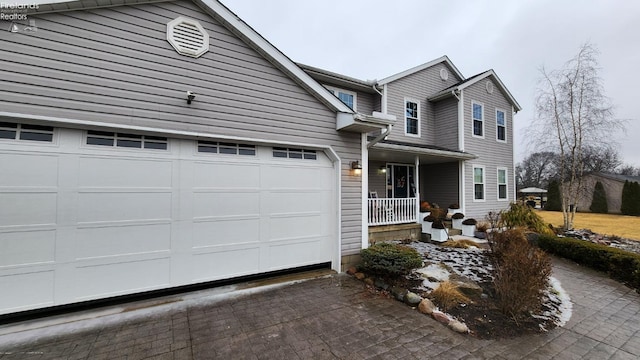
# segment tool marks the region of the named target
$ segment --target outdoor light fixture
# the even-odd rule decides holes
[[[355,175],[361,175],[362,171],[362,166],[358,160],[351,162],[351,168],[354,172]]]
[[[378,171],[381,174],[386,174],[387,170],[386,165],[385,167],[384,165],[380,167]]]
[[[196,96],[194,92],[190,91],[187,91],[187,104],[191,104],[191,103]]]

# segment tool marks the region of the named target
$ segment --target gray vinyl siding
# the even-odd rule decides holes
[[[435,133],[436,135],[434,145],[454,150],[459,150],[458,135],[459,135],[458,126],[458,101],[456,98],[452,97],[437,102],[434,104],[435,112]]]
[[[435,104],[427,101],[428,97],[433,95],[442,90],[455,84],[460,81],[448,67],[449,75],[448,80],[444,81],[440,78],[440,69],[447,66],[441,63],[392,82],[387,85],[387,113],[396,116],[397,120],[389,137],[390,140],[421,144],[436,144]],[[420,101],[420,137],[410,136],[405,136],[405,98],[410,98]]]
[[[374,96],[379,96],[373,94],[362,92],[357,92],[357,112],[364,114],[370,115],[374,111],[378,111],[375,107],[375,101]]]
[[[342,255],[357,254],[361,246],[361,177],[353,176],[349,168],[351,161],[360,159],[360,133],[337,133],[334,113],[189,0],[29,16],[38,24],[38,31],[30,34],[0,31],[0,67],[0,107],[1,111],[107,123],[199,132],[212,134],[331,146],[342,159]],[[210,51],[197,59],[179,55],[166,40],[166,23],[181,15],[198,20],[210,34]],[[195,91],[196,98],[191,105],[186,105],[186,90]]]
[[[422,165],[420,167],[420,187],[421,191],[420,198],[421,201],[427,201],[432,204],[436,203],[442,208],[446,208],[451,204],[459,202],[459,174],[459,162],[449,162],[445,163]]]
[[[465,179],[466,211],[467,215],[482,219],[490,211],[497,211],[505,208],[514,200],[515,186],[514,182],[513,153],[513,115],[511,105],[505,96],[499,89],[498,85],[494,81],[494,91],[490,95],[486,90],[486,81],[493,81],[489,77],[463,90],[464,106],[464,127],[465,151],[477,155],[477,159],[465,162]],[[472,137],[473,127],[471,109],[472,100],[484,104],[484,138]],[[485,167],[485,201],[474,201],[473,170],[474,165]],[[497,201],[497,170],[498,166],[507,168],[507,187],[508,201]],[[507,124],[506,142],[497,142],[496,137],[496,109],[504,110]]]

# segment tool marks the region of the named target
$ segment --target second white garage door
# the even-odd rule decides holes
[[[168,139],[104,132],[88,133],[80,130],[56,129],[51,142],[0,138],[0,165],[5,175],[0,178],[0,285],[5,295],[0,299],[0,314],[227,278],[333,261],[337,252],[336,175],[333,164],[323,152],[304,149],[215,142],[201,142],[191,139]]]

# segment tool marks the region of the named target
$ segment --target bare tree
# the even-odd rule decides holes
[[[529,155],[520,163],[516,165],[516,181],[518,188],[533,187],[546,188],[550,180],[554,178],[557,173],[555,163],[558,157],[556,153],[546,151],[541,152],[536,152]]]
[[[624,121],[613,118],[613,110],[609,100],[605,95],[602,80],[599,76],[598,51],[593,45],[586,43],[580,47],[578,54],[560,69],[549,71],[544,68],[541,69],[541,78],[536,101],[536,117],[528,130],[533,136],[529,139],[535,139],[538,148],[546,148],[559,154],[560,163],[558,168],[560,173],[562,209],[565,229],[572,229],[578,198],[583,190],[582,177],[585,170],[585,151],[587,147],[596,149],[605,144],[615,143],[612,137],[620,130],[624,129]]]

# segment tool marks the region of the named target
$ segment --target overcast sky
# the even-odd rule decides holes
[[[617,136],[623,161],[640,167],[640,112],[632,112],[633,103],[638,102],[640,78],[640,63],[640,1],[628,0],[577,1],[523,0],[513,1],[463,0],[325,0],[319,1],[281,0],[222,0],[222,2],[292,60],[365,80],[380,79],[447,54],[466,78],[493,68],[524,109],[515,116],[516,157],[518,162],[530,152],[544,149],[529,149],[524,145],[526,125],[534,118],[534,96],[540,68],[555,69],[574,56],[582,43],[589,41],[600,50],[601,75],[608,96],[616,107],[616,117],[628,119],[627,134]]]

